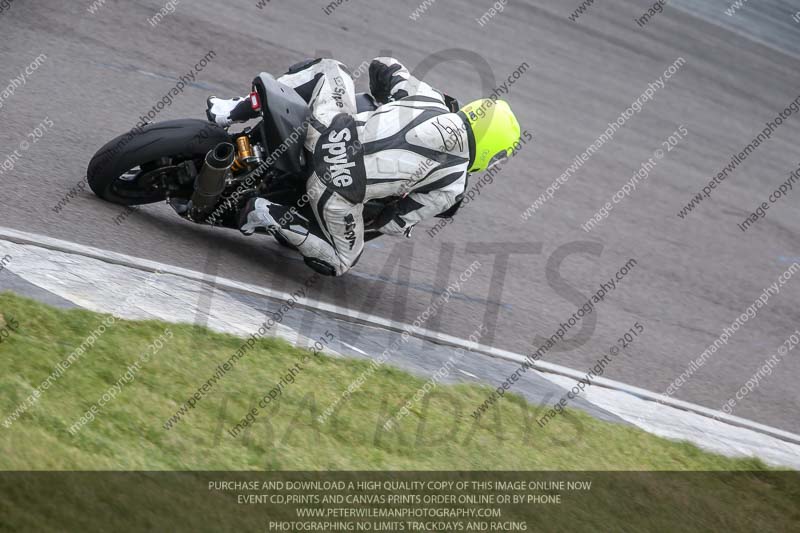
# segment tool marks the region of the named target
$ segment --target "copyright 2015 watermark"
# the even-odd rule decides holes
[[[10,337],[11,333],[17,332],[19,328],[19,324],[17,320],[13,317],[9,317],[7,318],[1,315],[0,316],[0,345],[4,342]]]

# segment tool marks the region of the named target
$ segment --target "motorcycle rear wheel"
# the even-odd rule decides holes
[[[97,152],[90,162],[87,171],[87,180],[91,189],[98,197],[116,204],[129,206],[155,203],[166,199],[167,189],[164,185],[177,170],[176,165],[188,160],[196,160],[198,170],[207,152],[221,142],[231,142],[229,134],[222,128],[206,121],[193,119],[182,119],[147,125],[140,129],[135,129],[110,141]]]

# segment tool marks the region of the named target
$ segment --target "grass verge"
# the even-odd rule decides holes
[[[96,341],[9,429],[0,424],[0,469],[41,470],[447,470],[761,470],[767,467],[755,459],[732,459],[702,451],[691,444],[662,439],[635,428],[603,422],[574,409],[540,429],[534,421],[541,409],[514,395],[508,395],[477,422],[469,414],[488,394],[488,388],[469,385],[436,387],[389,431],[384,424],[426,381],[386,365],[375,370],[368,362],[315,355],[283,385],[280,396],[258,412],[258,419],[234,439],[228,432],[310,353],[273,338],[257,340],[254,346],[168,430],[164,426],[179,409],[242,345],[244,340],[193,326],[117,320]],[[0,344],[0,356],[6,368],[0,377],[0,423],[10,414],[106,317],[82,310],[62,311],[6,293],[0,295],[0,309],[7,322],[18,321],[17,331]],[[68,429],[118,383],[121,389],[73,436]],[[119,381],[159,337],[165,346],[140,368],[128,384]],[[368,375],[362,386],[339,404],[335,412],[321,423],[322,412],[341,398],[344,390],[363,373]],[[169,340],[164,337],[166,327],[173,333]]]

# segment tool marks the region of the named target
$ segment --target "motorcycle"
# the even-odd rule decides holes
[[[108,142],[94,155],[87,169],[87,183],[97,196],[112,203],[129,206],[165,201],[184,219],[192,222],[238,229],[237,215],[250,198],[259,196],[288,207],[294,206],[306,219],[315,221],[305,195],[305,181],[311,172],[309,157],[304,148],[306,129],[310,113],[308,105],[299,94],[267,73],[261,73],[254,81],[250,101],[253,109],[261,111],[260,122],[235,134],[206,120],[184,119],[145,124]],[[375,219],[385,206],[398,198],[386,198],[367,202],[364,209],[365,226]],[[373,111],[380,106],[370,94],[361,93],[356,96],[358,112]],[[381,235],[377,231],[368,229],[365,236],[368,241]]]

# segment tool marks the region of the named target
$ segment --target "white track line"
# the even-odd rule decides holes
[[[152,272],[160,271],[204,283],[208,282],[208,276],[200,272],[136,257],[8,228],[0,227],[0,239],[23,245],[32,245],[57,251],[76,254],[115,264]],[[407,331],[413,336],[436,343],[456,347],[522,364],[527,359],[524,355],[505,350],[483,345],[438,332],[427,332],[410,325],[327,303],[307,298],[300,301],[298,305],[330,314],[400,332]],[[594,385],[630,394],[641,399],[651,401],[706,417],[738,427],[744,428],[800,445],[800,436],[786,431],[694,404],[612,380],[600,377],[593,381]],[[213,283],[218,288],[253,294],[281,301],[289,299],[291,294],[219,277],[215,277]],[[543,361],[536,361],[533,366],[541,372],[559,375],[577,380],[585,377],[585,372]]]

